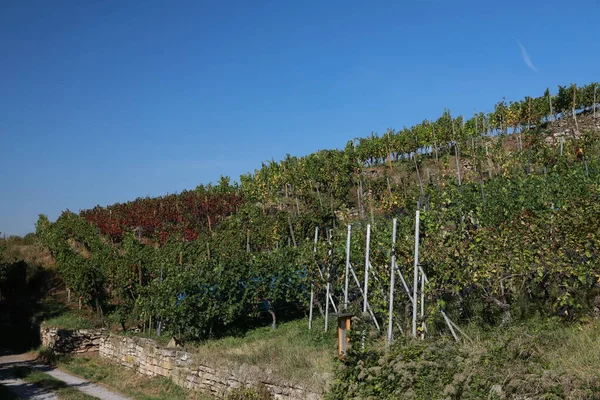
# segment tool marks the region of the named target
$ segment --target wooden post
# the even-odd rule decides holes
[[[351,319],[353,315],[348,313],[336,313],[331,316],[337,317],[338,329],[337,328],[338,338],[338,356],[340,359],[345,355],[347,351],[347,347],[350,342],[348,332],[351,328]]]

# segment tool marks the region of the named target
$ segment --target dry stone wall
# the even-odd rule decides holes
[[[42,346],[52,349],[54,353],[61,354],[75,353],[98,352],[101,343],[106,335],[106,331],[102,329],[91,329],[69,330],[52,327],[48,328],[42,326],[40,332]]]
[[[275,399],[290,400],[317,400],[321,398],[321,393],[316,392],[277,380],[268,372],[255,367],[233,365],[228,368],[209,366],[195,359],[192,353],[179,349],[166,348],[149,339],[110,334],[104,330],[81,330],[73,331],[41,327],[42,345],[62,354],[95,351],[102,357],[147,376],[161,376],[170,378],[178,385],[189,389],[203,392],[218,397],[224,397],[229,390],[242,386],[265,387]]]

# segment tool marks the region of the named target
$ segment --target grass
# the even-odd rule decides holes
[[[195,358],[201,364],[233,370],[244,376],[258,380],[269,379],[275,383],[280,382],[290,383],[320,391],[324,390],[328,380],[332,375],[334,361],[337,355],[337,339],[335,325],[330,325],[329,333],[324,332],[324,319],[318,318],[313,321],[313,328],[310,332],[307,327],[307,320],[303,319],[279,323],[275,330],[268,326],[253,329],[240,336],[230,336],[198,343],[186,343],[185,347]],[[120,334],[152,339],[165,346],[171,337],[164,334],[158,338],[153,330],[149,332],[128,333]]]
[[[36,316],[43,321],[45,327],[52,327],[75,330],[78,329],[88,329],[101,327],[102,323],[98,319],[93,317],[90,313],[70,308],[60,299],[56,296],[49,296],[40,302],[39,309]]]
[[[64,358],[58,361],[59,368],[95,383],[99,383],[137,400],[211,400],[211,397],[179,387],[172,380],[162,377],[148,377],[141,375],[130,369],[115,364],[96,355],[88,355],[84,356],[76,356]]]
[[[44,321],[44,326],[49,327],[55,327],[65,329],[70,329],[74,330],[79,329],[87,329],[94,328],[97,326],[85,316],[81,314],[76,311],[68,311],[62,314]]]
[[[306,319],[293,321],[282,323],[274,330],[269,327],[258,328],[248,332],[243,336],[225,338],[192,345],[188,349],[196,358],[199,362],[214,366],[242,369],[247,373],[263,380],[269,378],[275,381],[284,381],[315,390],[324,390],[328,379],[331,377],[335,358],[337,354],[336,330],[332,328],[327,333],[323,333],[323,319],[314,320],[312,332],[308,330]]]
[[[541,335],[539,342],[543,349],[542,357],[544,368],[549,370],[562,377],[561,381],[566,384],[570,384],[567,380],[576,383],[580,386],[599,391],[595,394],[600,396],[600,323],[596,322],[585,325],[576,325],[560,329],[551,330]]]
[[[72,387],[69,387],[66,383],[40,371],[26,367],[15,367],[12,371],[14,375],[23,380],[41,388],[54,392],[61,400],[93,400],[97,397],[90,396]]]
[[[510,395],[526,393],[539,395],[556,394],[560,397],[569,399],[600,398],[600,322],[568,324],[554,319],[536,320],[534,319],[505,329],[493,329],[476,338],[476,345],[486,350],[491,363],[497,365],[495,376],[502,378],[497,380]],[[494,376],[487,368],[480,370],[481,376]]]

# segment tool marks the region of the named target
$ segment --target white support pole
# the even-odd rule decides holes
[[[309,311],[309,322],[308,326],[310,331],[312,328],[313,313],[314,295],[314,283],[311,282],[310,302]],[[318,225],[315,229],[314,241],[313,252],[316,254],[317,249],[318,235],[319,228]],[[317,264],[317,267],[319,270],[320,273],[320,269]]]
[[[425,309],[424,305],[425,283],[425,278],[424,273],[423,273],[421,268],[419,266],[419,270],[421,271],[421,297],[420,306],[421,328],[422,328],[421,335],[421,339],[424,339],[425,335],[426,325],[425,327],[424,314],[424,309]]]
[[[460,332],[468,339],[471,341],[471,339],[463,332],[458,327],[452,320],[448,317],[443,309],[440,309],[440,312],[444,319],[452,334],[452,335],[457,342],[459,341],[454,329],[456,328]],[[421,267],[419,267],[419,271],[421,275],[422,279],[424,283],[428,283],[428,279],[425,273]]]
[[[395,247],[397,228],[397,220],[395,217],[393,220],[392,243],[391,252],[390,275],[389,309],[388,322],[387,342],[388,346],[391,344],[393,337],[393,309],[395,277],[395,270],[394,272],[395,264],[396,252]]]
[[[313,311],[314,295],[314,286],[315,285],[311,284],[310,298],[309,315],[309,322],[308,327],[310,331],[312,328]]]
[[[413,294],[413,304],[412,327],[412,334],[416,339],[417,335],[417,316],[418,288],[419,266],[419,222],[420,212],[417,208],[415,222],[415,235],[414,258],[414,271]]]
[[[362,295],[364,294],[359,281],[354,270],[352,266],[350,264],[350,272],[352,275],[360,293]],[[368,311],[373,320],[374,324],[375,324],[378,331],[380,331],[380,326],[369,303],[367,303],[367,305]]]
[[[366,248],[365,263],[364,287],[363,292],[363,313],[367,313],[368,293],[368,284],[369,268],[370,238],[371,226],[369,223],[367,226]]]
[[[349,276],[350,256],[351,234],[351,226],[349,223],[347,229],[346,252],[346,262],[345,275],[344,298],[344,310],[346,310],[348,305],[348,298]]]
[[[326,332],[328,329],[329,306],[329,296],[330,292],[329,275],[329,267],[327,267],[327,271],[326,278],[327,276],[326,291],[326,299],[325,316],[324,331]]]
[[[563,150],[564,138],[561,136],[559,140],[560,140],[560,156],[564,155],[563,154]]]
[[[332,250],[331,247],[331,243],[332,231],[328,229],[327,235],[327,239],[329,247],[328,254],[327,264],[326,268],[326,301],[325,316],[325,320],[324,331],[326,332],[328,329],[329,310],[330,290],[330,266]],[[333,300],[332,303],[333,305]]]
[[[413,299],[411,291],[408,286],[405,279],[398,266],[395,263],[395,267],[397,274],[398,274],[403,285],[405,291],[412,305]]]
[[[442,310],[440,310],[441,313],[446,323],[449,328],[452,335],[456,342],[460,341],[459,340],[455,332],[451,322],[444,311]]]

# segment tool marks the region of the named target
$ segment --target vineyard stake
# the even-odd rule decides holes
[[[371,226],[369,223],[367,226],[366,248],[365,263],[364,288],[363,293],[363,313],[367,313],[368,291],[368,283],[369,263],[370,241]]]
[[[406,293],[412,305],[413,299],[410,288],[408,286],[404,277],[399,268],[397,264],[395,263],[394,268],[395,266],[396,271],[400,278]]]
[[[364,295],[363,289],[362,289],[359,281],[354,270],[354,269],[350,263],[349,268],[354,280],[361,295]],[[380,326],[369,303],[367,301],[367,307],[368,311],[374,322],[378,331],[380,331]]]
[[[560,139],[560,156],[564,155],[563,154],[563,149],[564,139],[562,136]]]
[[[442,310],[440,310],[441,313],[446,323],[450,330],[452,335],[456,342],[458,342],[459,341],[457,336],[451,323],[445,312]]]
[[[414,337],[417,337],[417,308],[418,282],[419,272],[418,268],[419,264],[419,221],[420,213],[419,209],[416,210],[415,225],[415,235],[414,258],[414,271],[413,294],[413,304],[412,327],[412,333]]]
[[[331,243],[332,231],[330,228],[327,233],[327,238],[329,247],[328,254],[326,276],[326,300],[325,319],[325,323],[324,330],[327,331],[328,329],[329,308],[330,288],[330,260],[332,252],[331,247]]]
[[[348,224],[347,230],[346,251],[346,262],[345,275],[344,298],[344,310],[346,310],[348,305],[348,294],[349,278],[348,273],[349,275],[350,257],[351,234],[351,224]]]
[[[465,333],[461,331],[459,327],[448,317],[443,309],[440,309],[440,312],[444,319],[455,340],[455,341],[459,341],[454,329],[455,328],[468,339],[472,342],[472,341]],[[421,267],[419,267],[419,270],[424,283],[428,283],[428,279],[425,273]]]
[[[395,251],[395,247],[397,228],[397,220],[395,217],[393,220],[392,244],[391,251],[390,276],[390,283],[389,304],[388,327],[387,337],[387,341],[388,347],[392,343],[393,320],[393,309],[394,293],[395,275],[394,270],[396,254]]]
[[[309,324],[308,326],[310,331],[312,328],[313,313],[314,293],[314,284],[315,283],[311,282],[310,302],[309,311]],[[314,242],[313,253],[315,253],[316,255],[318,236],[318,232],[319,228],[318,225],[315,229]],[[318,269],[318,264],[317,267]]]
[[[424,306],[425,298],[424,300],[425,288],[425,283],[424,274],[421,268],[420,266],[419,268],[421,272],[421,299],[420,306],[421,328],[422,328],[421,337],[422,341],[424,338],[426,328],[424,318]]]
[[[161,336],[162,322],[162,318],[160,318],[158,322],[157,331],[157,336]],[[160,280],[159,282],[162,287],[163,277],[163,266],[161,266],[160,275]]]

